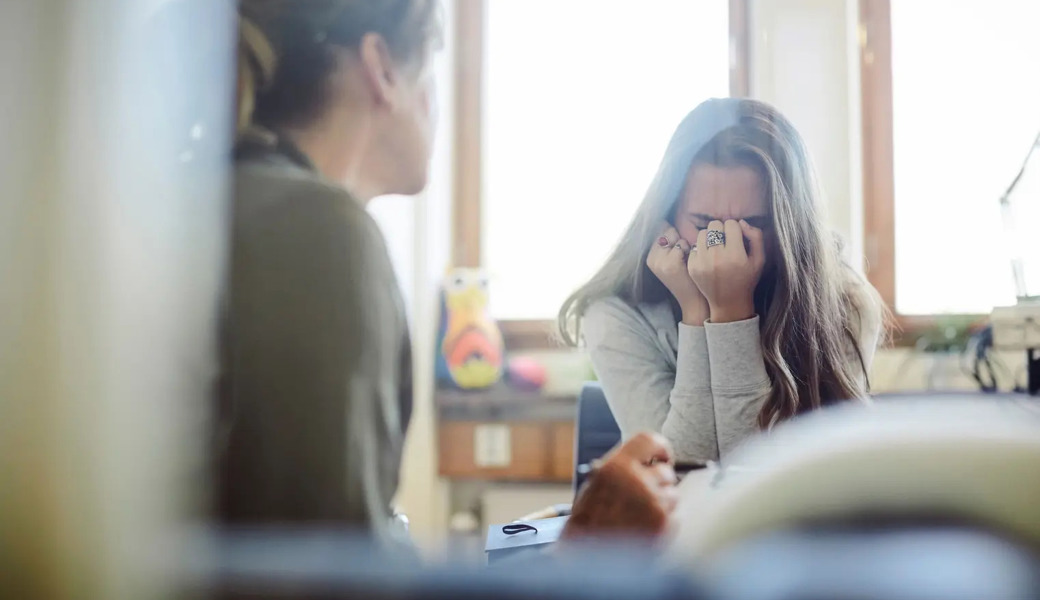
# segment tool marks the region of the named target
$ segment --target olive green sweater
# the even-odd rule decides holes
[[[222,410],[218,470],[218,510],[225,524],[316,524],[365,530],[385,538],[391,515],[390,503],[397,489],[402,448],[411,410],[411,372],[410,347],[403,303],[381,231],[362,205],[342,188],[322,179],[305,156],[291,145],[260,136],[238,147],[234,181],[230,258],[223,336],[223,359],[220,395]]]

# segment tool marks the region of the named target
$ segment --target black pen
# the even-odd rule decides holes
[[[695,470],[706,469],[708,465],[706,462],[677,462],[672,466],[677,474],[685,474]]]
[[[672,464],[673,468],[677,475],[683,475],[693,471],[707,468],[707,462],[677,462]],[[587,475],[598,469],[600,462],[597,460],[590,463],[584,463],[577,466],[577,473],[581,475]]]

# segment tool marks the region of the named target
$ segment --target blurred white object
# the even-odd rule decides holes
[[[224,244],[224,222],[232,95],[235,3],[206,0],[56,0],[44,1],[0,1],[0,67],[5,91],[0,94],[0,457],[0,598],[162,598],[177,584],[178,540],[204,505],[207,399],[215,370],[214,336]]]
[[[995,348],[1007,350],[1027,350],[1026,364],[1027,384],[1026,388],[1031,395],[1040,396],[1040,297],[1029,298],[1020,298],[1018,304],[1012,307],[998,307],[994,309],[991,318],[993,334],[993,344]]]
[[[395,509],[390,519],[390,524],[389,533],[392,538],[399,540],[405,543],[410,543],[409,518],[404,514],[399,512]]]
[[[755,439],[733,454],[707,494],[689,503],[684,495],[701,493],[699,488],[685,489],[677,517],[679,530],[669,549],[669,559],[688,566],[749,538],[809,523],[834,522],[863,515],[901,517],[940,516],[980,523],[1040,545],[1040,404],[1008,400],[994,401],[982,397],[970,400],[938,397],[926,400],[888,401],[871,406],[847,405],[811,414],[776,428],[772,433]]]
[[[1030,251],[1027,247],[1026,239],[1030,238],[1035,241],[1037,237],[1034,231],[1032,236],[1021,235],[1016,226],[1016,214],[1015,207],[1017,201],[1019,208],[1023,202],[1030,203],[1034,209],[1040,202],[1035,183],[1031,186],[1027,184],[1023,185],[1024,177],[1029,181],[1027,174],[1035,181],[1040,170],[1040,155],[1036,152],[1040,145],[1040,133],[1039,132],[1028,151],[1020,169],[1005,192],[1001,195],[1000,204],[1003,218],[1004,232],[1012,246],[1010,254],[1012,270],[1016,292],[1020,302],[1027,299],[1029,295],[1026,272],[1026,260],[1028,256],[1034,261],[1040,258],[1040,246]]]
[[[1026,350],[1040,348],[1040,299],[1021,300],[1017,305],[1008,307],[998,307],[993,310],[991,317],[991,321],[993,328],[993,342],[995,348],[1006,350]]]
[[[692,471],[684,476],[678,486],[680,494],[680,502],[676,509],[676,532],[681,531],[685,523],[692,522],[690,515],[697,515],[702,513],[704,508],[712,503],[712,494],[715,489],[715,485],[720,477],[721,471],[717,462],[708,462],[706,468]]]

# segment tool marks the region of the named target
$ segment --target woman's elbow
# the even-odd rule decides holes
[[[718,451],[714,439],[710,436],[699,434],[686,424],[680,423],[679,419],[670,416],[663,424],[661,431],[662,435],[668,440],[672,447],[675,459],[682,462],[698,462],[719,460]]]

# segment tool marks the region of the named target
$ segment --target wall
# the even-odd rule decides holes
[[[858,4],[856,0],[752,0],[750,7],[751,82],[749,95],[773,104],[789,117],[804,137],[814,159],[826,198],[829,218],[833,228],[846,238],[851,256],[863,256],[863,244],[859,67],[858,24]]]

